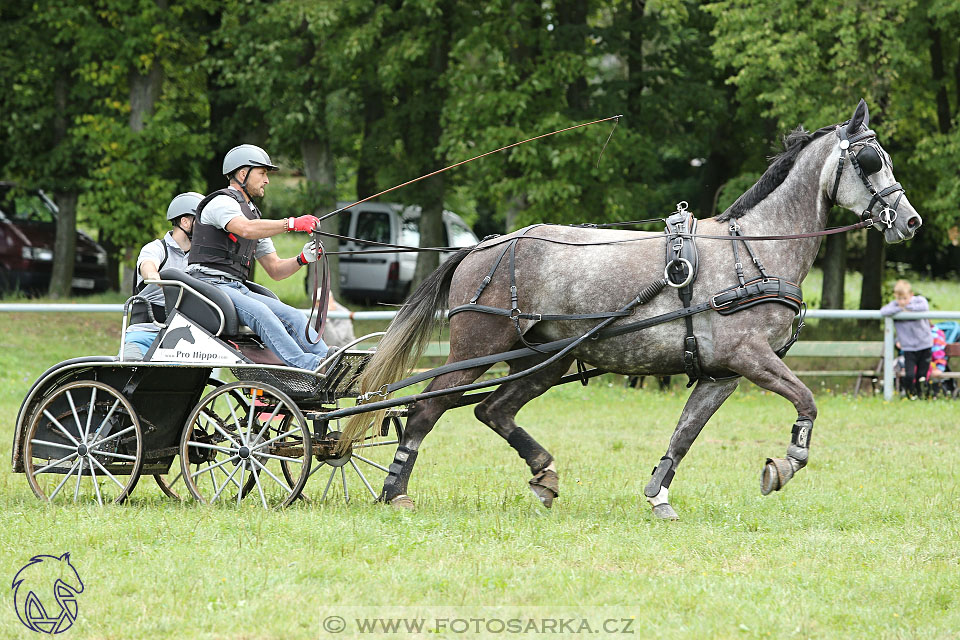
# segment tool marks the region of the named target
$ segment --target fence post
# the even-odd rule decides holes
[[[884,399],[888,401],[892,399],[894,394],[894,377],[893,373],[894,361],[894,331],[893,318],[889,316],[883,318],[884,326],[883,369],[883,387]]]

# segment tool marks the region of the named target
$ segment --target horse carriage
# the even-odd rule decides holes
[[[13,471],[26,473],[31,488],[41,500],[121,502],[129,496],[142,475],[153,476],[163,492],[173,498],[191,497],[206,504],[253,497],[266,507],[285,506],[300,496],[309,477],[325,469],[329,472],[321,499],[334,487],[349,501],[348,470],[375,498],[377,493],[366,475],[388,471],[371,452],[396,446],[402,433],[405,410],[397,408],[385,416],[375,434],[339,453],[335,449],[339,433],[326,415],[357,395],[357,379],[372,351],[352,348],[380,334],[360,338],[328,358],[317,373],[285,366],[248,328],[239,325],[234,305],[219,289],[172,268],[161,271],[168,320],[142,361],[123,360],[122,338],[135,297],[125,305],[119,356],[80,357],[61,362],[43,373],[30,389],[18,413],[13,446]],[[225,384],[215,376],[217,369],[228,369],[237,380]]]
[[[103,501],[100,483],[110,488],[112,500],[124,500],[142,473],[155,476],[167,493],[178,495],[179,480],[199,502],[217,502],[255,495],[267,507],[289,504],[301,494],[315,462],[332,469],[323,492],[325,497],[338,470],[346,493],[345,465],[350,464],[374,498],[411,509],[407,488],[423,440],[447,409],[476,403],[475,416],[506,441],[531,469],[530,489],[547,508],[560,493],[554,457],[515,422],[521,407],[552,387],[607,372],[632,375],[688,375],[693,388],[667,448],[642,491],[658,518],[677,518],[667,496],[677,468],[708,420],[744,378],[789,400],[798,413],[784,457],[765,459],[761,475],[762,494],[778,491],[807,464],[817,407],[812,393],[781,360],[801,332],[803,304],[800,284],[813,264],[823,235],[873,227],[891,244],[912,238],[923,222],[894,176],[892,161],[870,128],[867,105],[861,100],[850,120],[813,131],[794,130],[759,181],[720,216],[697,221],[681,202],[660,233],[587,225],[536,225],[457,251],[414,291],[373,351],[349,350],[337,353],[319,374],[283,366],[255,337],[242,333],[228,297],[179,273],[161,271],[169,322],[141,363],[108,357],[67,360],[41,376],[25,400],[18,416],[13,455],[14,470],[26,472],[33,490],[42,498],[77,499],[85,477],[96,500]],[[443,366],[403,378],[416,362],[444,309],[449,309],[450,356]],[[834,205],[853,211],[861,221],[848,227],[826,230],[827,213]],[[379,494],[359,469],[365,464],[386,475]],[[481,381],[479,376],[497,362],[508,362],[509,375]],[[229,368],[239,381],[223,385],[210,377],[214,368]],[[395,454],[380,464],[366,455],[377,446],[390,450]],[[391,398],[398,391],[429,380],[424,391]]]

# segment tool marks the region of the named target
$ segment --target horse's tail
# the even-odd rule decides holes
[[[386,385],[399,380],[416,364],[423,352],[433,332],[440,311],[446,309],[450,285],[455,270],[473,249],[467,248],[459,251],[444,262],[413,292],[389,326],[359,380],[361,393],[380,390]],[[353,415],[347,423],[340,438],[340,447],[345,449],[349,442],[357,440],[369,427],[381,424],[386,410]],[[382,400],[386,397],[374,396],[373,401]]]

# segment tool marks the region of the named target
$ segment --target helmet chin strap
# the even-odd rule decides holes
[[[244,193],[248,200],[252,200],[252,197],[249,193],[246,188],[247,181],[252,170],[252,166],[247,166],[249,167],[245,167],[247,171],[242,182],[238,182],[241,191]],[[236,183],[236,173],[234,173],[234,180]]]

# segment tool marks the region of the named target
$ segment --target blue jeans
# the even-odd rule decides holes
[[[234,303],[240,323],[250,327],[278,357],[288,365],[314,371],[328,351],[327,345],[320,339],[316,344],[310,344],[304,336],[308,320],[304,314],[290,306],[274,298],[253,292],[242,283],[218,278],[201,278],[215,285],[226,293]],[[311,337],[316,339],[316,334],[311,329]]]
[[[124,358],[130,360],[141,360],[147,352],[158,335],[159,331],[128,331],[125,336],[124,343]]]

